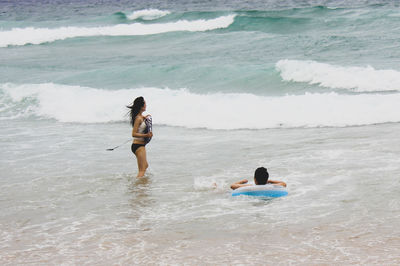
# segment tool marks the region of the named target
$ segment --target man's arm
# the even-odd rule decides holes
[[[281,181],[277,181],[269,180],[268,183],[270,184],[279,185],[285,187],[287,186],[285,182]]]
[[[240,187],[246,186],[250,186],[250,184],[247,184],[248,180],[247,179],[243,179],[243,180],[236,182],[231,185],[231,189],[235,190],[236,189]]]

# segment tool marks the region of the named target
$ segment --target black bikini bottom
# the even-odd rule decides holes
[[[131,151],[135,154],[137,149],[143,146],[144,148],[145,144],[132,144],[131,147]]]

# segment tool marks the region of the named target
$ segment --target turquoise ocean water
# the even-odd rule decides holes
[[[400,5],[395,1],[205,1],[25,1],[0,1],[0,114],[2,151],[0,155],[0,264],[21,264],[244,264],[248,265],[281,264],[354,264],[395,265],[400,263],[399,199],[400,125]],[[147,149],[150,166],[148,176],[143,180],[136,180],[136,162],[127,143],[111,153],[105,150],[130,139],[130,129],[125,108],[136,96],[144,96],[154,123],[154,137]],[[229,184],[243,178],[251,179],[254,169],[259,166],[267,166],[273,179],[280,179],[288,183],[288,197],[268,201],[230,196]]]

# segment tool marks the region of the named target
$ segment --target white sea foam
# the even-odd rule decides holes
[[[48,42],[52,42],[58,40],[63,40],[68,38],[100,36],[125,36],[148,35],[180,31],[187,31],[192,32],[214,30],[229,27],[234,21],[235,15],[229,15],[207,20],[195,20],[191,21],[185,20],[181,20],[176,22],[147,24],[138,23],[128,24],[121,24],[113,26],[93,27],[63,27],[51,29],[49,28],[35,28],[31,27],[25,28],[17,28],[7,31],[0,31],[0,47],[5,47],[13,45],[40,44]]]
[[[170,12],[156,9],[143,9],[145,10],[141,10],[135,11],[131,14],[127,16],[128,19],[133,20],[140,18],[144,20],[152,20],[160,18],[169,14],[170,14]]]
[[[370,66],[364,67],[346,67],[333,65],[311,61],[287,60],[281,60],[276,63],[276,69],[279,71],[282,78],[287,81],[302,82],[306,82],[310,84],[317,84],[324,87],[339,89],[346,89],[353,90],[357,92],[392,91],[400,91],[400,71],[388,69],[389,70],[377,70]]]
[[[287,127],[310,127],[327,126],[338,127],[391,122],[400,122],[400,93],[384,94],[341,95],[333,92],[321,94],[317,93],[301,95],[288,95],[280,97],[259,96],[252,94],[226,94],[220,93],[200,95],[192,93],[184,89],[178,90],[151,88],[128,89],[118,90],[106,90],[76,86],[59,85],[49,83],[45,84],[30,84],[20,85],[6,84],[0,85],[5,98],[14,102],[16,112],[21,112],[21,106],[26,106],[27,100],[33,103],[29,107],[29,113],[43,117],[55,119],[62,122],[101,123],[126,120],[127,106],[135,97],[144,96],[148,104],[148,110],[153,116],[154,123],[172,126],[180,126],[190,128],[231,129],[247,128],[252,129]]]

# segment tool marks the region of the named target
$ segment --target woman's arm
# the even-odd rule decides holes
[[[142,138],[147,137],[152,137],[152,132],[146,133],[147,134],[139,133],[138,134],[138,129],[140,125],[143,121],[143,118],[139,117],[136,117],[132,131],[132,137]]]
[[[231,185],[231,189],[235,190],[236,189],[240,187],[246,186],[250,186],[250,184],[247,184],[248,180],[244,179],[243,180],[236,182]]]
[[[282,181],[277,181],[269,180],[267,183],[278,185],[285,187],[286,187],[286,183]]]

